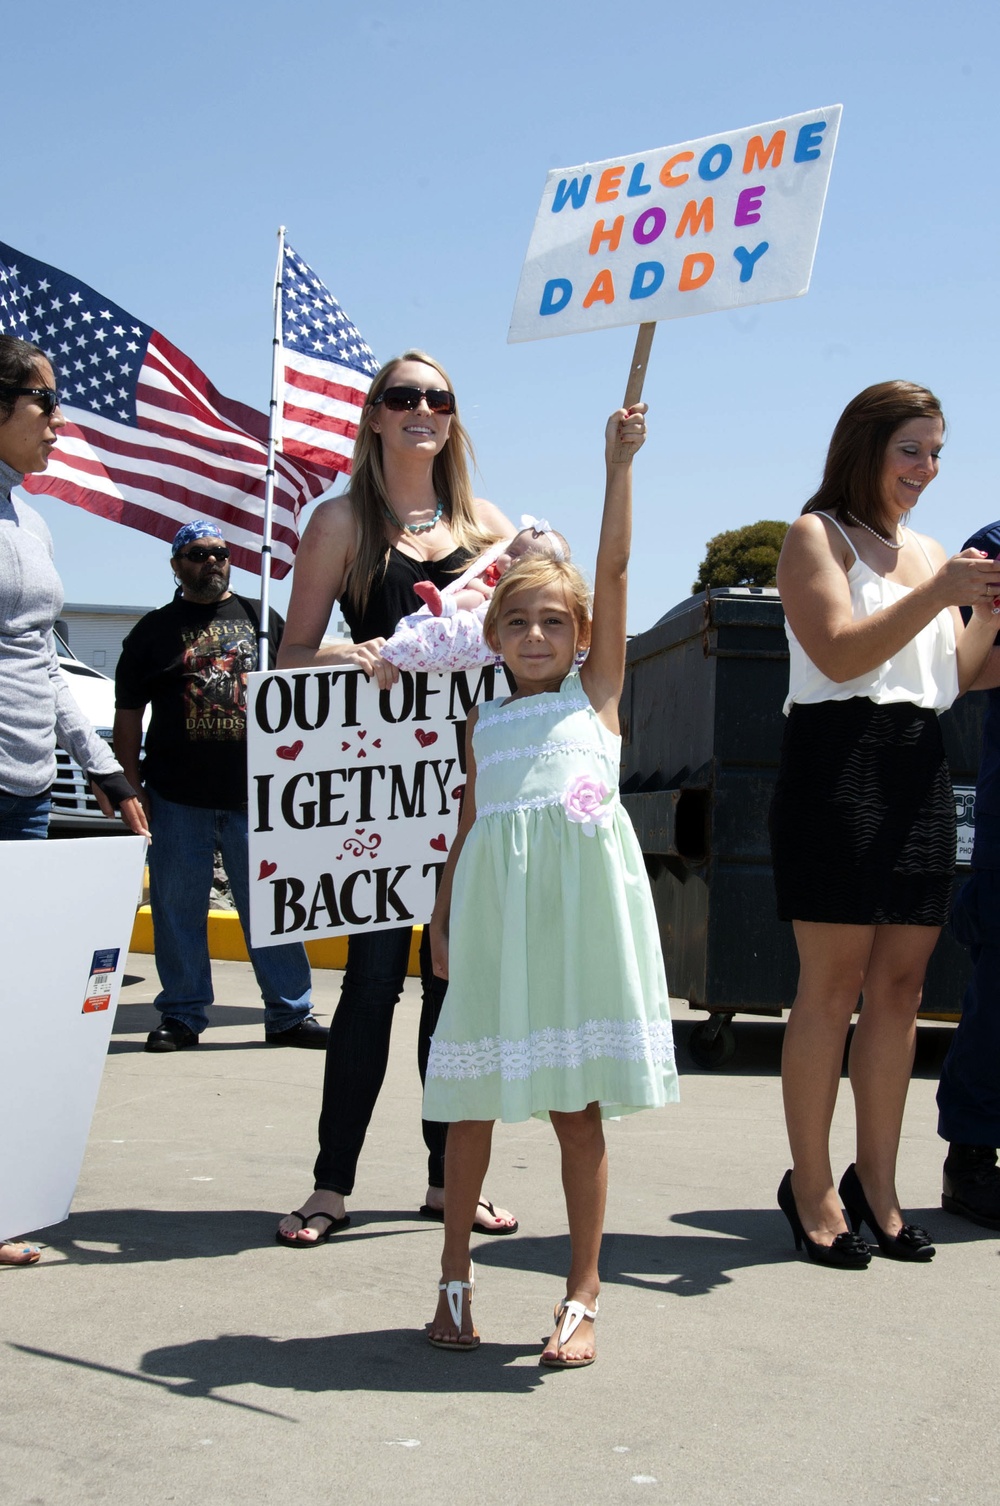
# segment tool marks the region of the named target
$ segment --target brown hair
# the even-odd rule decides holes
[[[34,379],[38,360],[48,360],[46,353],[38,346],[15,336],[0,334],[0,423],[6,422],[12,415],[17,400],[15,396],[5,393],[3,389],[35,385]]]
[[[846,521],[848,512],[858,521],[882,532],[886,531],[881,490],[881,472],[887,448],[893,434],[905,423],[915,418],[936,418],[945,423],[939,399],[928,389],[907,381],[895,380],[872,385],[851,400],[841,415],[832,436],[820,487],[804,506],[801,512],[827,511]]]
[[[348,496],[358,529],[358,547],[344,593],[359,614],[365,610],[374,585],[388,558],[389,547],[386,537],[386,514],[392,510],[383,475],[381,436],[371,425],[376,400],[391,382],[398,365],[409,360],[428,365],[440,374],[444,387],[453,392],[451,381],[443,367],[424,351],[410,349],[385,364],[373,379],[358,425]],[[497,535],[483,531],[476,518],[470,472],[476,463],[471,441],[456,411],[452,418],[448,440],[433,462],[432,478],[436,496],[444,502],[446,515],[455,545],[477,554],[494,542]]]
[[[504,600],[513,592],[535,590],[555,582],[563,586],[578,627],[578,647],[589,646],[591,617],[591,594],[584,577],[575,565],[546,556],[528,555],[516,562],[501,578],[494,589],[483,624],[483,636],[488,645],[496,654],[500,651],[498,634],[499,618],[504,609]]]

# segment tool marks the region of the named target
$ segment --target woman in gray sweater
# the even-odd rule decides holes
[[[111,751],[82,714],[60,673],[51,629],[63,605],[63,589],[52,561],[52,540],[46,524],[34,510],[10,494],[26,473],[44,470],[64,419],[60,410],[51,366],[40,348],[10,335],[0,335],[0,841],[46,837],[51,787],[56,777],[55,746],[63,746],[90,776],[98,802],[109,817],[117,805],[132,832],[149,836],[141,806]],[[0,1264],[31,1264],[38,1260],[38,1250],[6,1241],[0,1230]]]

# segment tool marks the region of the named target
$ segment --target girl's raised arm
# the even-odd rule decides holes
[[[645,419],[646,405],[640,403],[628,409],[618,409],[608,420],[605,434],[606,488],[595,575],[594,602],[589,654],[581,670],[581,681],[597,714],[612,732],[618,733],[618,706],[624,681],[627,597],[627,570],[630,552],[632,515],[632,459],[646,438]]]

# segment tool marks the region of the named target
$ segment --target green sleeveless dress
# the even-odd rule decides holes
[[[556,692],[482,705],[474,735],[477,816],[456,867],[451,914],[448,989],[431,1047],[422,1114],[429,1120],[499,1119],[513,1123],[598,1102],[607,1118],[678,1099],[667,986],[649,884],[637,838],[617,796],[621,741],[600,723],[574,671]]]

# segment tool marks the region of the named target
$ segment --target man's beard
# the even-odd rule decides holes
[[[229,582],[229,572],[224,572],[211,576],[196,583],[190,581],[185,585],[188,597],[200,603],[209,604],[218,600],[228,590]]]

